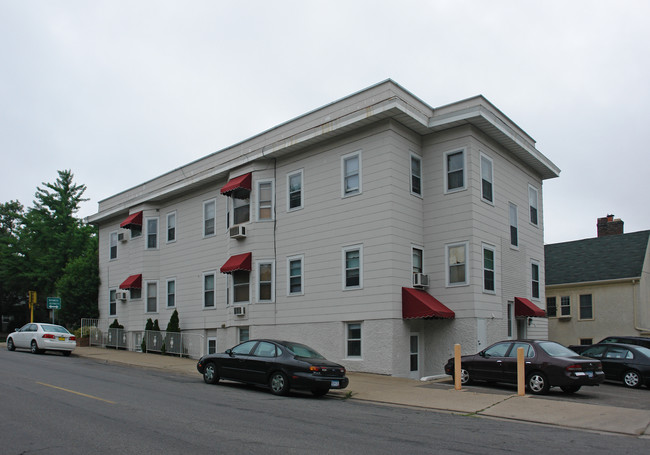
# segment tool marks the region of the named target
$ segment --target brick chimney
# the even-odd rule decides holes
[[[614,219],[614,215],[609,214],[605,217],[599,218],[597,220],[597,236],[600,237],[611,235],[618,235],[623,234],[624,230],[624,222],[620,219]]]

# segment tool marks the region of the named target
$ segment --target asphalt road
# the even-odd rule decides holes
[[[234,384],[211,386],[204,384],[198,372],[196,378],[145,369],[101,363],[86,358],[66,357],[52,353],[40,355],[2,350],[0,354],[0,399],[3,423],[0,432],[0,454],[63,453],[70,455],[91,453],[110,454],[198,454],[295,453],[342,454],[352,453],[395,454],[481,454],[522,453],[533,454],[566,453],[579,454],[644,453],[648,446],[648,440],[616,435],[601,435],[552,427],[449,414],[425,410],[385,406],[329,397],[315,398],[308,394],[295,394],[289,397],[275,397],[265,390]]]

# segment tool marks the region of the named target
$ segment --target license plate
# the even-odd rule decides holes
[[[592,377],[594,376],[594,373],[591,371],[586,371],[587,376],[591,378]]]
[[[64,337],[58,337],[58,340],[60,341],[64,341],[67,339]]]
[[[338,387],[340,386],[340,382],[337,380],[332,380],[331,383],[331,387]]]

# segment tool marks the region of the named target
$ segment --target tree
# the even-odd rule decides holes
[[[27,310],[26,298],[27,284],[22,277],[22,271],[25,265],[25,258],[20,249],[20,235],[24,213],[23,205],[16,201],[9,202],[0,204],[0,315],[13,317],[15,323],[7,329],[12,330],[15,324],[19,326],[27,321]]]

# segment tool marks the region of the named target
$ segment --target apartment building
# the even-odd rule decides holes
[[[559,175],[559,169],[535,148],[535,141],[481,95],[434,109],[391,80],[386,80],[99,202],[99,211],[88,219],[99,227],[101,288],[98,296],[101,320],[119,320],[127,332],[143,330],[147,318],[158,319],[163,329],[174,310],[178,310],[182,332],[199,334],[206,351],[222,351],[247,338],[271,337],[303,342],[351,370],[409,377],[439,374],[457,342],[465,353],[475,352],[500,339],[521,337],[546,338],[542,182]]]

